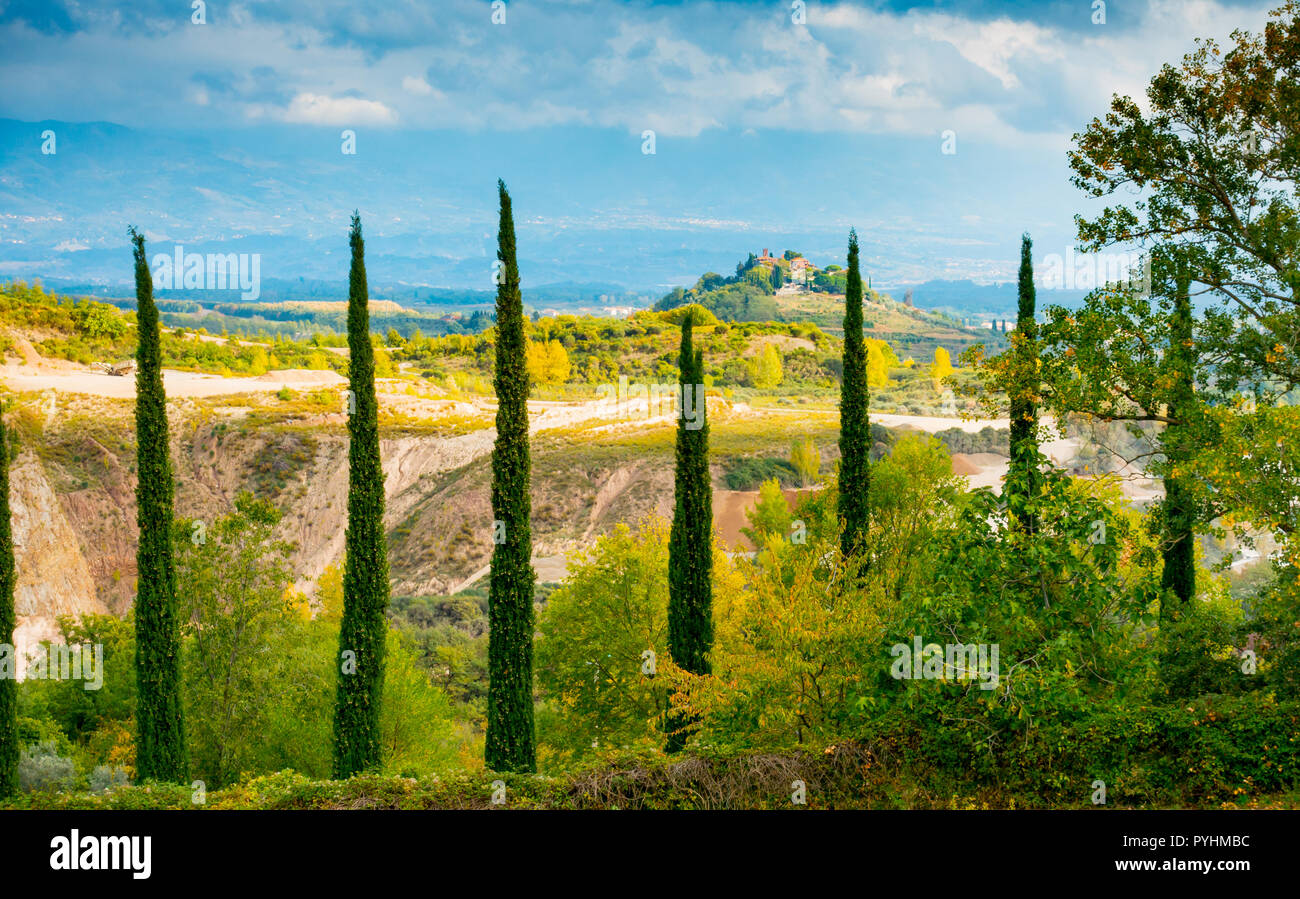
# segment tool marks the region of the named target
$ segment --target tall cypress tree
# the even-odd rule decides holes
[[[503,182],[499,181],[498,279],[494,385],[498,403],[492,465],[493,554],[491,559],[489,597],[489,687],[485,763],[493,771],[535,772],[535,748],[533,692],[534,573],[531,563],[529,422],[527,408],[529,384],[526,362],[526,336],[510,197]]]
[[[1166,495],[1162,508],[1163,525],[1162,552],[1163,556],[1162,589],[1171,592],[1180,604],[1191,599],[1195,591],[1194,535],[1195,509],[1191,491],[1176,469],[1190,458],[1192,449],[1187,419],[1192,414],[1195,401],[1195,371],[1189,274],[1185,264],[1178,264],[1175,273],[1175,292],[1170,318],[1170,341],[1167,359],[1172,386],[1168,415],[1180,423],[1166,427],[1161,439],[1167,463],[1173,469],[1163,477]],[[1162,604],[1161,617],[1167,620],[1166,606]]]
[[[675,505],[669,543],[668,645],[671,658],[681,669],[696,674],[709,674],[710,668],[707,657],[713,642],[712,593],[712,500],[708,460],[708,427],[703,393],[704,369],[702,350],[692,347],[693,316],[689,311],[683,320],[679,358],[680,403],[676,439]],[[679,751],[685,746],[684,720],[671,716],[667,751]],[[686,415],[689,402],[691,416]]]
[[[377,402],[374,379],[374,352],[370,334],[363,237],[358,213],[353,213],[350,235],[351,258],[348,316],[349,368],[349,490],[343,585],[344,603],[340,632],[339,673],[334,721],[334,777],[343,778],[380,766],[379,720],[384,678],[386,617],[390,588],[384,517],[384,478],[380,456]]]
[[[137,778],[184,783],[188,765],[181,694],[179,625],[176,598],[176,579],[171,538],[174,480],[170,461],[166,401],[161,372],[159,319],[152,292],[152,282],[142,235],[131,227],[136,282],[138,339],[136,393],[137,470],[138,480],[136,491],[139,538],[137,555],[138,585],[135,605],[137,698]]]
[[[11,514],[9,496],[9,468],[10,458],[8,438],[3,419],[3,407],[0,405],[0,651],[8,653],[10,664],[16,664],[16,649],[14,645],[14,631],[16,620],[14,593],[15,585],[15,566],[11,525]],[[0,669],[0,800],[13,796],[18,790],[17,770],[20,750],[17,731],[17,691],[16,670]]]
[[[869,399],[867,353],[863,330],[863,292],[856,232],[852,229],[849,237],[845,300],[843,366],[840,412],[840,462],[838,510],[845,527],[841,536],[841,550],[845,557],[853,555],[861,546],[868,529],[871,436],[868,411]]]
[[[1041,482],[1041,474],[1038,467],[1039,449],[1037,440],[1039,376],[1036,312],[1036,292],[1033,280],[1032,241],[1027,233],[1022,236],[1022,246],[1018,285],[1018,313],[1013,352],[1015,376],[1010,395],[1010,462],[1007,483],[1008,505],[1022,531],[1032,533],[1037,531],[1038,523],[1032,508],[1032,497],[1037,495]]]

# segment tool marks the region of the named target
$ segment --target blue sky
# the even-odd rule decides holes
[[[505,177],[515,195],[524,281],[596,280],[647,288],[691,281],[706,268],[725,270],[751,249],[794,247],[825,263],[841,256],[847,228],[856,225],[877,283],[898,285],[936,278],[1004,280],[1014,277],[1020,232],[1030,230],[1040,253],[1063,253],[1073,242],[1073,213],[1089,209],[1069,183],[1065,157],[1071,134],[1105,111],[1112,92],[1138,96],[1161,63],[1178,61],[1198,36],[1224,40],[1234,28],[1260,29],[1271,4],[1203,0],[1106,3],[1105,24],[1094,24],[1090,0],[1036,3],[806,3],[806,24],[792,22],[792,2],[613,2],[609,0],[507,0],[504,24],[494,24],[489,0],[360,4],[329,1],[207,3],[205,25],[194,24],[188,2],[0,2],[0,146],[0,276],[111,277],[127,220],[142,226],[151,242],[264,247],[263,277],[342,275],[347,214],[360,208],[375,255],[392,257],[392,279],[448,286],[481,286],[494,232],[494,178]],[[48,128],[62,136],[57,155],[41,155],[40,132]],[[340,153],[343,129],[357,132],[356,156]],[[941,152],[945,130],[956,135],[956,154]],[[655,131],[655,154],[642,153],[646,130]]]

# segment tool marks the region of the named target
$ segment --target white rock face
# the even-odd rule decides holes
[[[76,533],[68,521],[37,457],[29,452],[16,459],[10,472],[10,497],[16,568],[15,608],[17,616],[15,643],[18,650],[18,677],[24,677],[26,650],[42,640],[60,642],[56,618],[63,615],[75,616],[87,613],[104,613],[108,611],[98,596]]]

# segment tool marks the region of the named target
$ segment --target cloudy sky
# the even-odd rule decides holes
[[[726,269],[745,251],[790,246],[830,262],[856,225],[878,282],[901,284],[935,278],[1007,279],[1014,275],[1019,233],[1030,229],[1041,252],[1063,252],[1072,244],[1072,215],[1088,207],[1069,183],[1065,157],[1072,134],[1105,110],[1113,92],[1138,96],[1161,63],[1178,61],[1199,36],[1225,40],[1234,28],[1260,30],[1271,4],[1217,0],[878,3],[519,0],[220,2],[145,0],[122,3],[0,1],[0,139],[1,265],[15,273],[76,275],[97,250],[115,252],[127,217],[160,241],[264,241],[282,256],[263,263],[283,275],[334,271],[343,265],[340,253],[318,265],[287,257],[333,235],[359,207],[380,250],[402,259],[400,278],[432,284],[473,283],[490,248],[495,177],[510,183],[521,225],[521,267],[532,260],[540,280],[606,280],[643,288],[694,279],[705,268]],[[66,137],[57,155],[39,155],[46,127]],[[342,153],[342,131],[356,132],[356,155]]]

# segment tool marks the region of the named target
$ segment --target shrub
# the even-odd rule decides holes
[[[58,744],[54,741],[44,741],[29,747],[20,753],[19,766],[19,787],[25,792],[30,792],[49,789],[70,789],[75,783],[75,765],[71,759],[60,755]]]
[[[776,478],[782,487],[793,487],[799,485],[800,476],[789,462],[779,459],[741,458],[732,462],[723,477],[726,487],[731,490],[757,490],[763,482]]]
[[[95,793],[101,793],[129,783],[129,778],[125,769],[116,766],[100,765],[95,767],[90,776],[89,780],[90,792]]]

